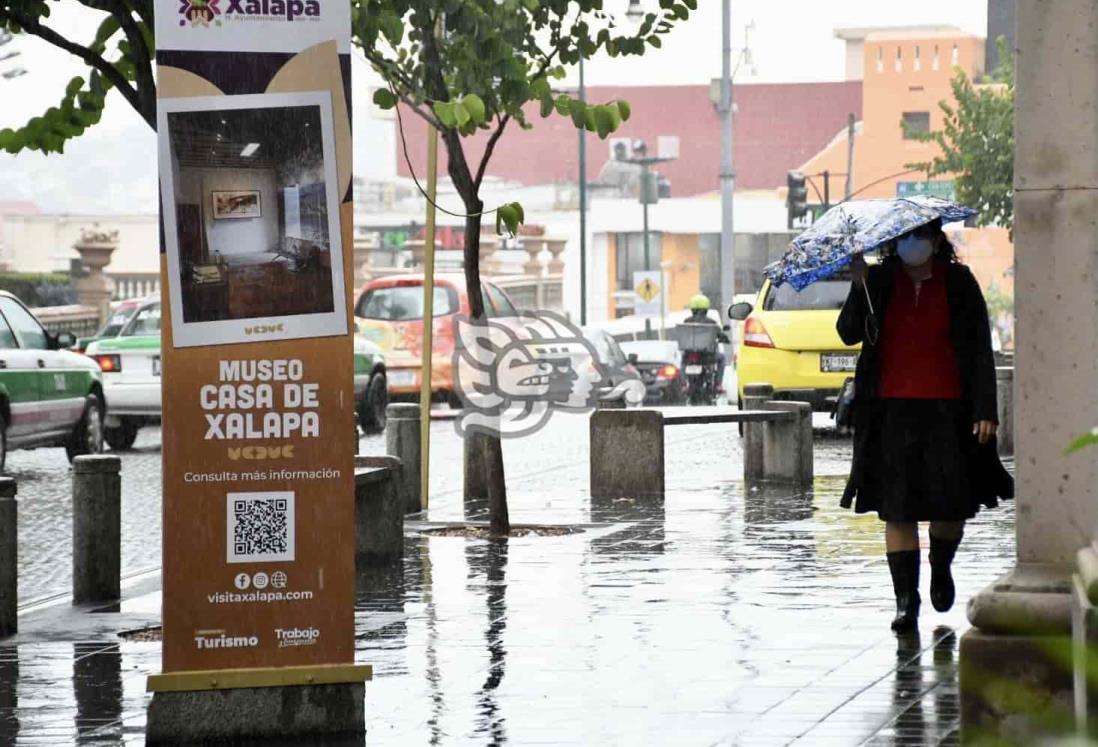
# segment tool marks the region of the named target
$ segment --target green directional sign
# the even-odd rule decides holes
[[[951,179],[947,181],[901,181],[897,183],[896,197],[933,196],[952,201],[956,199],[954,183]]]

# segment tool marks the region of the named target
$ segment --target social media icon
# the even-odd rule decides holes
[[[240,573],[235,576],[234,583],[238,590],[246,590],[249,586],[251,582],[251,579],[249,575],[245,573]]]
[[[256,589],[263,589],[267,587],[269,582],[269,576],[264,572],[258,572],[253,575],[252,582]]]
[[[277,589],[282,589],[286,587],[288,583],[287,575],[281,571],[277,571],[271,575],[271,586]]]

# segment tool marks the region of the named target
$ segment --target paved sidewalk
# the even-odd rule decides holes
[[[367,687],[367,744],[955,744],[957,726],[956,641],[967,626],[963,611],[967,598],[1008,568],[1013,558],[1013,506],[983,514],[969,528],[957,562],[959,604],[943,616],[924,606],[921,635],[898,640],[888,629],[892,604],[880,522],[838,509],[849,444],[829,439],[818,446],[816,490],[805,497],[775,487],[745,493],[735,428],[706,426],[670,428],[666,459],[669,490],[665,502],[590,502],[586,492],[586,425],[571,417],[524,443],[506,445],[513,522],[585,525],[582,534],[489,541],[419,535],[410,525],[405,564],[387,583],[365,576],[357,607],[357,661],[374,665],[376,677]],[[119,613],[60,613],[54,608],[26,612],[18,638],[0,642],[0,745],[143,743],[146,676],[159,670],[159,644],[118,640],[116,630],[155,622],[160,600],[156,575],[131,580]],[[442,458],[450,471],[440,474],[429,517],[432,522],[462,519],[459,463]],[[539,438],[568,446],[514,469],[515,452],[537,450]]]

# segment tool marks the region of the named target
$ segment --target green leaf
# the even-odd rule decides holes
[[[463,102],[457,101],[459,102],[452,102],[452,109],[456,123],[458,128],[464,128],[473,121],[471,114]]]
[[[500,206],[497,210],[496,230],[498,234],[503,234],[505,229],[509,236],[514,237],[517,233],[519,225],[524,217],[521,206],[517,203],[508,203]]]
[[[396,106],[397,100],[393,93],[388,88],[377,88],[373,95],[373,101],[375,105],[384,110],[392,109]]]
[[[486,107],[484,101],[477,94],[469,94],[462,99],[462,106],[468,113],[473,122],[479,125],[486,121]]]
[[[662,42],[658,36],[653,35],[648,37],[647,41],[652,47],[657,48],[662,48]]]
[[[623,100],[617,100],[616,103],[619,113],[620,118],[622,122],[628,121],[631,115],[631,108],[627,101]]]
[[[121,26],[117,16],[111,14],[100,25],[91,46],[92,49],[102,51],[105,47],[106,43],[114,34],[118,32]]]
[[[568,103],[569,111],[571,117],[574,125],[578,128],[584,128],[586,124],[587,107],[585,103],[577,99],[570,99]]]
[[[544,118],[548,117],[554,110],[554,100],[549,96],[542,98],[540,104],[540,115]]]
[[[1098,445],[1098,427],[1089,432],[1075,438],[1069,445],[1064,454],[1069,454],[1077,452],[1085,448]]]
[[[570,113],[570,106],[571,100],[569,96],[561,94],[557,97],[554,103],[557,111],[561,116],[568,116]]]
[[[456,111],[456,107],[454,102],[433,102],[432,109],[438,119],[443,126],[449,128],[453,128],[458,126]]]

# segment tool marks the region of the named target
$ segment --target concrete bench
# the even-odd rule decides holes
[[[357,566],[385,565],[401,561],[403,557],[403,529],[404,511],[403,494],[401,483],[403,472],[401,460],[390,456],[355,456],[355,520],[356,532],[355,553]]]
[[[766,402],[754,409],[732,410],[728,408],[596,410],[590,419],[590,490],[592,498],[643,497],[663,496],[665,487],[664,430],[669,426],[724,423],[729,424],[744,424],[744,480],[749,483],[761,480],[782,481],[808,487],[813,480],[812,408],[807,402]]]

